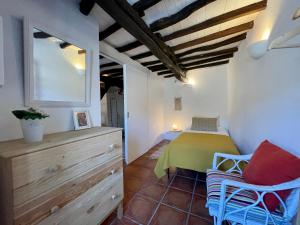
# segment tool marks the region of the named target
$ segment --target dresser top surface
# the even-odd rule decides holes
[[[56,133],[45,135],[42,142],[34,143],[25,143],[23,139],[12,140],[3,142],[0,142],[0,157],[5,158],[10,158],[15,157],[26,154],[41,150],[50,148],[70,143],[76,141],[84,140],[85,139],[103,135],[122,130],[122,128],[102,127],[96,127],[88,129],[73,131],[69,131]]]

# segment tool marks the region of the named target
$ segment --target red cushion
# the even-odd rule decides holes
[[[266,140],[267,141],[262,142],[252,157],[249,163],[244,170],[243,175],[247,183],[259,185],[274,185],[293,180],[300,177],[300,158],[297,157],[275,145]],[[268,194],[263,198],[266,205],[270,211],[274,211],[280,203],[274,194]],[[284,200],[289,196],[290,190],[283,191],[277,191],[278,195]]]

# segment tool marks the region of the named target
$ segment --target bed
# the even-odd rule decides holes
[[[157,177],[161,177],[166,175],[166,170],[170,168],[179,168],[192,170],[200,172],[206,172],[207,169],[212,167],[213,156],[215,152],[219,152],[231,154],[239,154],[239,153],[231,138],[229,136],[225,129],[219,128],[216,132],[202,131],[186,130],[168,145],[164,151],[160,156],[155,167],[154,171]]]

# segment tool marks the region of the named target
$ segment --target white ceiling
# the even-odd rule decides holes
[[[171,26],[161,30],[158,32],[163,36],[169,34],[181,29],[186,28],[211,18],[225,13],[260,1],[262,0],[216,0],[216,1],[198,10],[185,19]],[[196,0],[163,0],[145,11],[144,21],[149,25],[154,21],[163,17],[169,16],[179,11],[184,7],[195,1]],[[199,38],[240,24],[254,20],[258,14],[257,13],[246,16],[197,32],[166,42],[167,45],[172,46]],[[105,39],[104,41],[114,47],[119,47],[136,40],[132,35],[122,28]],[[93,14],[98,17],[100,24],[100,31],[104,30],[111,25],[114,24],[114,20],[103,10],[97,5],[93,10]],[[124,53],[130,56],[149,51],[144,45]],[[193,46],[192,48],[215,43],[237,35],[236,34],[202,44],[197,46]],[[158,60],[154,55],[137,61],[142,62],[153,60]],[[225,47],[219,48],[220,49],[237,46],[240,43],[236,43]],[[128,0],[129,4],[134,4],[138,0]],[[191,49],[187,48],[176,52],[177,53]]]

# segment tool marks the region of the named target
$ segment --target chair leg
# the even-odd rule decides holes
[[[217,218],[218,217],[214,216],[214,225],[217,225]]]
[[[217,218],[216,217],[216,221],[215,225],[222,225],[222,221],[223,222],[221,219]]]

